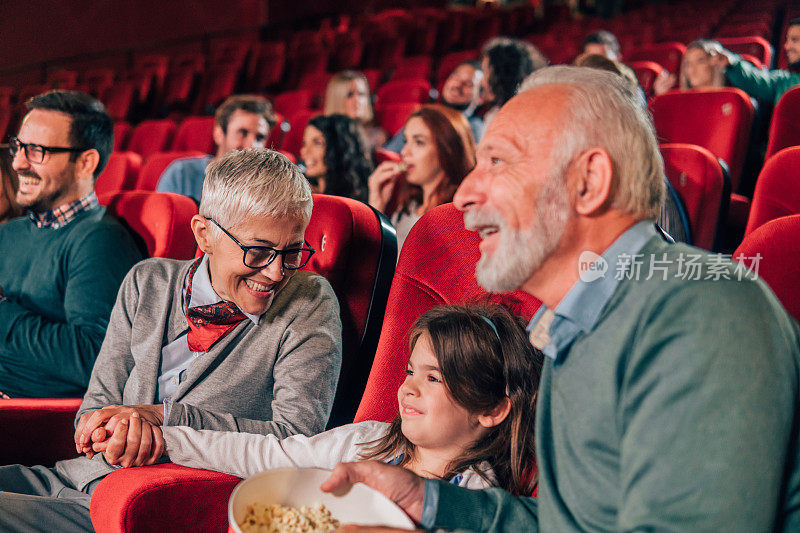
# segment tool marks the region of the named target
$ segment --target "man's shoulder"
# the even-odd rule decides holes
[[[194,172],[198,170],[204,172],[208,162],[212,159],[212,155],[206,155],[202,156],[196,156],[180,158],[175,160],[168,165],[166,170],[172,169],[173,171],[184,172],[190,171]]]

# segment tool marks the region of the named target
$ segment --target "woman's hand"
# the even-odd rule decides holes
[[[384,212],[394,191],[397,179],[402,174],[398,162],[386,161],[379,165],[368,178],[369,200],[369,204],[380,211]]]
[[[117,426],[122,420],[128,420],[135,411],[142,420],[153,426],[159,426],[163,424],[163,404],[157,405],[137,405],[127,406],[113,405],[82,415],[78,423],[74,436],[77,453],[85,453],[91,458],[97,450],[93,450],[92,443],[103,442],[106,438],[114,433]]]
[[[653,87],[655,95],[661,95],[672,89],[675,85],[677,78],[675,75],[666,70],[662,70],[654,80]]]
[[[119,422],[110,438],[99,442],[95,441],[92,445],[93,452],[102,453],[109,464],[125,467],[148,465],[153,464],[161,458],[165,449],[165,442],[160,427],[147,422],[140,417],[138,412],[134,411],[128,419],[124,419]],[[97,431],[102,431],[99,427]]]

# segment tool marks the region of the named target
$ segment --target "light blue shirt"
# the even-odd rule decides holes
[[[171,192],[191,197],[198,203],[201,199],[206,167],[213,158],[210,154],[209,156],[185,158],[175,160],[165,169],[160,178],[156,190],[159,192]]]
[[[185,378],[188,369],[195,360],[207,352],[194,352],[189,349],[187,338],[189,328],[187,330],[162,348],[160,371],[157,381],[158,403],[165,403],[165,421],[168,417],[169,399],[175,392]],[[192,281],[192,292],[189,304],[190,308],[213,304],[223,301],[213,289],[208,270],[208,256],[204,255]],[[243,312],[254,324],[258,325],[260,317]],[[188,275],[184,285],[184,296],[188,283]]]
[[[597,323],[601,313],[610,300],[622,278],[618,274],[626,272],[633,265],[628,259],[638,253],[651,238],[657,234],[652,220],[638,222],[621,235],[600,257],[606,262],[607,268],[603,275],[591,281],[579,280],[559,303],[554,310],[554,317],[549,329],[550,341],[543,347],[542,352],[558,364],[568,348],[581,333],[591,331]],[[426,479],[425,483],[421,524],[425,529],[432,529],[438,509],[439,487],[434,480]],[[532,329],[546,311],[546,307],[542,306],[529,323],[528,330]],[[601,260],[596,260],[596,264],[602,264]]]

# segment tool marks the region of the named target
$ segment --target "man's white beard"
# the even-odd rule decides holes
[[[558,246],[568,223],[571,211],[567,190],[562,177],[548,179],[535,203],[536,214],[530,227],[522,229],[512,229],[507,227],[505,222],[497,213],[473,211],[465,213],[465,226],[470,227],[485,225],[497,225],[500,232],[497,248],[493,253],[482,253],[476,267],[476,279],[483,288],[490,292],[508,292],[518,289],[535,273]]]

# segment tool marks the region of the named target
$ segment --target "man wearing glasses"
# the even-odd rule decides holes
[[[0,391],[4,397],[75,397],[83,394],[107,327],[109,315],[123,276],[141,257],[128,232],[99,206],[94,191],[94,182],[107,163],[113,144],[113,124],[101,103],[82,93],[70,91],[52,91],[32,98],[26,104],[28,110],[17,136],[10,139],[9,148],[20,180],[16,201],[27,210],[27,214],[0,226]]]

